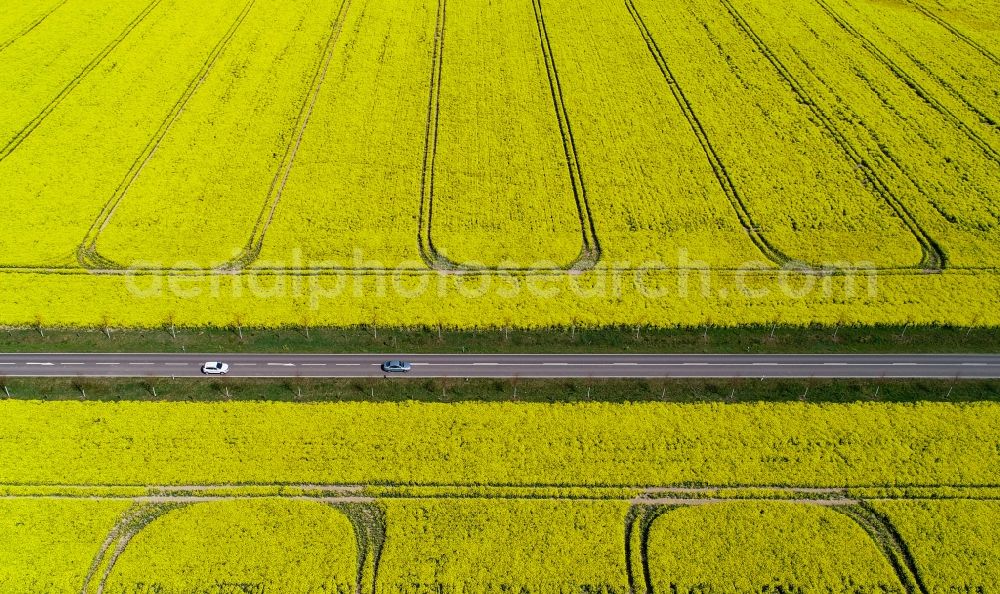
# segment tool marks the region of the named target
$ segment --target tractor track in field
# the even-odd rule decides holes
[[[993,266],[950,266],[946,269],[932,270],[909,267],[809,267],[787,266],[782,268],[753,266],[744,268],[722,267],[633,266],[629,265],[598,267],[583,271],[537,268],[532,269],[506,268],[457,270],[422,268],[399,268],[332,266],[326,265],[309,268],[292,268],[268,266],[225,270],[198,267],[146,268],[122,268],[67,266],[0,265],[0,274],[20,275],[118,277],[140,278],[145,277],[170,277],[213,278],[229,276],[266,276],[331,277],[342,276],[409,277],[450,275],[459,276],[477,276],[505,274],[518,277],[566,277],[580,273],[595,274],[673,274],[685,272],[708,272],[724,277],[764,277],[792,273],[804,276],[835,277],[870,275],[901,277],[920,277],[930,275],[967,276],[985,274],[1000,275],[1000,264]]]
[[[824,0],[815,0],[818,6],[846,33],[857,40],[865,50],[887,69],[900,81],[914,92],[921,100],[938,113],[953,126],[962,132],[969,140],[973,142],[987,158],[1000,166],[1000,154],[992,146],[941,102],[885,53],[872,41],[837,12]]]
[[[0,43],[0,53],[23,37],[30,33],[47,19],[60,8],[67,3],[68,0],[59,0],[54,6],[9,39]]]
[[[130,35],[163,0],[152,0],[149,4],[133,19],[117,37],[113,40],[78,73],[38,114],[0,148],[0,161],[4,160],[11,155],[80,84],[84,78],[88,75]]]
[[[890,520],[877,512],[869,505],[862,501],[855,504],[831,508],[850,518],[863,529],[882,554],[890,563],[898,579],[908,594],[928,594],[928,590],[923,580],[912,554],[904,540]]]
[[[624,0],[626,6],[641,34],[651,55],[665,79],[667,85],[699,143],[720,186],[735,212],[741,225],[759,251],[771,262],[780,267],[791,261],[790,257],[783,253],[761,232],[746,204],[728,173],[727,169],[690,102],[684,93],[660,48],[637,8],[632,0]]]
[[[447,15],[447,0],[439,0],[436,24],[424,149],[424,161],[421,174],[421,201],[417,241],[422,260],[428,268],[445,273],[489,272],[532,272],[536,271],[581,272],[595,268],[601,257],[601,248],[587,195],[568,112],[565,103],[541,6],[541,0],[531,0],[537,26],[540,46],[548,78],[548,82],[580,225],[582,244],[580,254],[566,266],[554,269],[538,268],[472,266],[453,261],[436,249],[433,238],[435,180],[440,120],[440,100],[444,66],[445,38]]]
[[[140,505],[134,505],[126,510],[110,530],[101,545],[85,576],[82,590],[82,594],[88,594],[89,589],[88,585],[94,578],[103,565],[104,559],[110,549],[127,530],[127,526],[131,525],[136,519],[142,515],[144,507]]]
[[[137,499],[134,505],[124,512],[109,531],[94,557],[84,579],[80,594],[103,594],[120,558],[134,538],[151,524],[170,513],[205,501],[225,501],[237,498],[213,498],[168,497]],[[333,498],[305,498],[289,497],[284,500],[303,500],[326,505],[344,516],[351,525],[354,533],[356,554],[355,594],[362,594],[367,570],[371,565],[371,580],[374,594],[379,563],[385,539],[385,514],[368,498],[349,497]]]
[[[98,594],[103,594],[107,583],[118,560],[133,538],[146,527],[159,518],[177,509],[187,507],[184,503],[162,504],[144,504],[140,503],[126,511],[111,530],[96,555],[86,576],[80,594],[89,594],[94,591]],[[96,577],[97,582],[93,584]]]
[[[287,147],[280,166],[271,182],[267,197],[255,223],[243,253],[239,257],[215,269],[220,272],[237,271],[248,267],[259,257],[268,230],[274,218],[313,114],[332,62],[352,0],[342,0],[337,15],[332,24],[328,38],[309,89],[304,98],[293,131],[293,139]]]
[[[570,268],[574,270],[582,270],[594,267],[601,258],[601,250],[581,168],[571,122],[566,106],[556,64],[542,10],[542,0],[532,0],[545,64],[549,80],[549,84],[561,135],[581,227],[583,245],[581,254]]]
[[[571,275],[573,271],[558,269],[493,269],[455,270],[433,269],[425,267],[399,268],[338,266],[326,264],[314,267],[296,267],[264,266],[230,270],[220,270],[202,267],[140,268],[84,268],[78,265],[0,265],[0,275],[84,276],[99,277],[172,277],[213,278],[231,276],[283,276],[306,277],[366,276],[391,276],[408,277],[449,275],[466,276],[508,274],[515,276],[538,276],[559,277]],[[996,266],[958,266],[939,271],[927,271],[910,268],[871,268],[867,267],[845,268],[778,268],[773,266],[744,268],[720,267],[634,266],[630,265],[598,267],[586,273],[610,273],[672,274],[682,272],[713,272],[725,277],[732,276],[748,277],[774,275],[783,271],[822,277],[864,274],[875,274],[889,276],[924,276],[929,274],[963,276],[982,274],[1000,274],[1000,263]]]
[[[651,573],[649,544],[651,529],[658,518],[679,509],[737,501],[763,501],[782,502],[792,505],[817,505],[847,517],[862,530],[890,566],[894,575],[907,594],[929,594],[915,561],[904,540],[889,519],[878,513],[862,500],[858,499],[693,499],[675,499],[635,501],[625,517],[625,565],[628,577],[630,594],[654,594],[654,586]],[[641,582],[643,588],[640,592],[637,587]]]
[[[942,219],[951,223],[953,219],[934,196],[925,189],[924,185],[909,169],[904,162],[888,146],[880,133],[855,112],[852,107],[844,105],[845,111],[855,119],[854,124],[878,146],[878,154],[870,155],[873,159],[899,172],[936,213]],[[867,74],[857,69],[854,73],[866,86],[867,91],[874,95],[883,107],[891,112],[893,116],[902,121],[907,120],[883,93]],[[822,84],[832,91],[833,87],[824,76],[797,51],[793,50],[805,69]],[[966,270],[969,268],[953,266],[945,259],[944,270]]]
[[[440,116],[440,107],[441,73],[443,66],[444,25],[446,13],[446,0],[438,0],[435,28],[430,89],[425,133],[424,160],[421,175],[421,201],[417,240],[421,257],[428,269],[447,268],[454,267],[453,263],[441,260],[438,252],[434,246],[431,232],[433,225],[433,210],[432,205],[438,138],[438,124]]]
[[[256,0],[248,0],[237,17],[203,62],[200,69],[191,80],[140,154],[135,160],[124,178],[92,224],[78,250],[78,261],[83,268],[115,268],[120,269],[125,267],[101,255],[96,247],[101,234],[108,226],[119,206],[145,168],[155,155],[157,150],[190,101],[201,87],[255,5]]]
[[[382,549],[385,542],[388,520],[380,501],[441,499],[469,500],[458,492],[438,493],[418,491],[424,487],[481,489],[494,487],[501,490],[493,493],[479,493],[474,500],[487,501],[514,500],[621,502],[628,505],[623,519],[624,535],[624,562],[630,594],[652,594],[653,586],[649,562],[651,529],[658,518],[675,510],[724,504],[759,503],[818,506],[844,515],[862,529],[889,564],[907,594],[929,594],[918,566],[905,540],[888,517],[878,511],[869,502],[887,500],[924,501],[925,497],[894,493],[861,494],[853,491],[867,489],[898,489],[899,485],[840,487],[783,486],[657,486],[643,487],[535,486],[541,488],[609,490],[603,497],[578,497],[579,493],[540,492],[537,498],[503,490],[512,488],[504,485],[409,485],[307,484],[246,485],[209,484],[130,487],[107,485],[62,485],[63,488],[90,489],[142,488],[156,495],[82,496],[62,496],[66,499],[102,499],[134,502],[118,518],[101,543],[86,574],[81,594],[102,594],[118,560],[134,537],[156,520],[174,511],[203,503],[245,500],[259,497],[289,501],[308,501],[330,506],[345,516],[354,528],[357,557],[357,583],[354,594],[362,594],[369,577],[373,593],[377,591],[377,579]],[[317,489],[314,495],[270,493],[238,493],[239,488],[258,489],[263,487]],[[969,501],[997,500],[988,493],[974,493],[975,486],[968,486],[972,491],[956,498]],[[18,499],[50,499],[48,495],[11,496]],[[368,493],[366,489],[393,489],[400,492]],[[949,489],[951,485],[923,485],[927,489]],[[202,494],[214,490],[234,490],[216,495]],[[53,489],[57,485],[35,485],[36,489]],[[621,489],[638,492],[636,496],[626,495]],[[927,500],[942,501],[939,497],[927,494]],[[997,485],[984,485],[980,488],[999,489]]]
[[[946,29],[954,36],[995,64],[1000,66],[1000,59],[989,50],[951,24],[946,20],[925,7],[917,0],[904,0],[904,2],[910,5],[919,12],[929,19],[937,23],[941,26]]]
[[[797,95],[802,103],[806,105],[835,141],[845,156],[863,175],[877,195],[885,202],[907,227],[923,250],[923,261],[915,268],[935,271],[947,268],[947,258],[935,239],[922,227],[918,220],[909,210],[899,197],[894,195],[890,188],[872,168],[857,150],[837,127],[832,119],[777,55],[756,32],[745,18],[729,0],[719,0],[739,28],[755,45]]]
[[[919,69],[943,88],[946,92],[963,105],[983,123],[995,129],[1000,131],[1000,124],[991,116],[982,110],[931,67],[926,64],[890,34],[885,31],[876,20],[858,11],[859,18],[864,20],[889,42],[904,56]],[[944,29],[948,30],[942,24],[936,23]]]

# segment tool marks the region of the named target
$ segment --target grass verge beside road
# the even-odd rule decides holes
[[[756,379],[708,380],[681,379],[643,380],[466,379],[462,378],[430,379],[323,379],[149,378],[0,378],[0,398],[31,400],[164,401],[251,401],[342,402],[361,401],[386,402],[419,401],[427,402],[508,401],[552,403],[561,402],[794,402],[910,402],[927,401],[950,402],[1000,401],[1000,382],[967,380],[763,380]]]
[[[417,353],[779,353],[983,353],[1000,351],[1000,328],[968,328],[929,326],[795,327],[777,326],[726,328],[705,327],[664,329],[641,327],[587,328],[556,328],[548,330],[493,329],[489,330],[456,330],[444,328],[381,328],[377,327],[329,328],[292,327],[277,329],[238,328],[159,328],[142,330],[10,328],[0,331],[0,352],[168,352]]]

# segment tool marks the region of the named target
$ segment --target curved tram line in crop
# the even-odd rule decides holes
[[[634,3],[630,0],[625,0],[626,6],[641,34],[655,62],[665,78],[667,85],[697,138],[724,193],[729,200],[742,226],[756,246],[767,259],[779,267],[792,260],[777,248],[759,231],[759,227],[748,210],[705,130],[671,70],[668,63]]]
[[[945,255],[935,240],[923,228],[915,217],[893,193],[888,186],[870,166],[835,125],[830,117],[810,95],[808,91],[754,30],[749,23],[729,0],[719,0],[739,28],[751,41],[798,97],[802,104],[806,105],[839,147],[847,159],[860,171],[878,195],[903,222],[920,245],[923,252],[923,259],[915,269],[927,271],[939,271],[946,268],[947,263]]]
[[[425,143],[418,239],[421,256],[429,268],[436,270],[471,271],[537,271],[541,268],[488,268],[467,266],[448,259],[435,249],[432,235],[434,207],[435,167],[437,152],[440,109],[440,93],[444,58],[447,0],[440,0],[438,6]],[[571,124],[563,99],[562,90],[545,23],[540,0],[532,0],[539,38],[555,112],[558,123],[581,228],[582,247],[579,257],[568,266],[566,270],[581,271],[594,268],[600,259],[601,250],[590,208],[576,150]]]
[[[790,503],[801,505],[819,505],[848,517],[863,529],[882,556],[888,560],[900,584],[907,594],[928,594],[908,547],[888,518],[878,513],[863,501],[843,498],[829,498],[818,492],[814,498],[784,500]],[[658,500],[651,497],[648,501],[639,499],[629,510],[625,524],[625,558],[631,594],[653,594],[654,587],[649,564],[649,543],[650,529],[659,517],[686,506],[697,505],[709,505],[720,501],[676,498]],[[633,550],[637,540],[638,550]],[[763,501],[763,499],[744,501]]]
[[[274,217],[295,161],[298,152],[332,62],[337,43],[343,30],[344,22],[352,0],[342,0],[337,16],[332,25],[324,50],[323,56],[314,75],[311,86],[303,101],[295,126],[291,141],[287,147],[280,166],[273,179],[265,202],[242,254],[232,261],[220,268],[224,270],[238,270],[250,266],[259,256],[268,229]]]
[[[845,32],[859,41],[863,48],[880,63],[892,72],[894,76],[915,92],[918,97],[943,116],[953,126],[958,129],[971,141],[976,145],[985,156],[996,164],[1000,165],[1000,154],[993,147],[946,106],[937,99],[909,74],[886,54],[873,42],[850,23],[824,0],[815,0],[824,12]],[[983,115],[963,97],[951,91],[955,98],[966,103],[968,107],[983,117]],[[937,77],[934,73],[925,68],[930,76]]]
[[[41,487],[38,494],[6,495],[17,498],[75,498],[132,500],[133,504],[118,520],[103,540],[87,572],[81,590],[82,594],[102,594],[118,560],[134,537],[157,520],[174,511],[202,503],[263,497],[312,502],[330,506],[349,520],[354,531],[357,562],[355,594],[376,593],[379,566],[386,539],[387,518],[379,500],[402,499],[526,499],[582,501],[627,501],[631,504],[623,520],[625,535],[624,564],[631,594],[654,594],[649,565],[649,532],[657,518],[681,508],[737,502],[783,502],[791,504],[820,506],[844,515],[861,527],[879,552],[890,564],[903,590],[909,594],[924,594],[928,592],[907,544],[890,520],[871,505],[865,495],[845,488],[781,487],[690,487],[606,488],[564,485],[555,490],[547,487],[471,487],[436,485],[432,487],[388,486],[367,487],[352,485],[258,485],[253,487],[220,485],[142,486],[142,495],[115,493],[115,487],[66,486],[67,493],[52,495],[50,486]],[[876,499],[919,500],[924,496],[876,495]],[[990,494],[968,493],[958,498],[964,500],[990,500]]]
[[[125,29],[82,69],[43,109],[0,149],[0,161],[4,160],[18,148],[46,119],[72,91],[76,89],[86,76],[98,67],[146,18],[163,0],[152,0],[128,25]]]
[[[132,274],[205,275],[238,273],[250,268],[258,256],[332,60],[351,0],[343,0],[310,89],[303,101],[293,135],[242,255],[217,269],[132,269],[99,255],[97,245],[100,234],[112,218],[117,204],[121,201],[187,103],[200,86],[256,1],[251,0],[212,53],[135,163],[88,232],[77,253],[81,268],[38,266],[4,267],[3,272],[35,274],[40,273],[128,275]],[[542,0],[532,0],[552,98],[581,225],[582,248],[578,259],[567,268],[471,268],[448,260],[436,251],[432,237],[434,177],[447,0],[441,0],[438,6],[426,134],[418,238],[419,248],[428,269],[402,272],[407,275],[440,273],[483,274],[502,272],[536,275],[557,275],[594,269],[600,259],[601,251],[576,150],[569,115],[563,101],[560,83],[542,12]],[[878,194],[904,222],[924,250],[923,260],[918,267],[888,267],[873,270],[881,274],[919,274],[948,270],[953,272],[998,271],[996,266],[950,268],[940,247],[836,127],[830,117],[756,33],[729,0],[720,0],[735,22],[828,131],[850,161],[856,165]],[[693,110],[632,0],[623,0],[706,155],[742,226],[767,260],[779,267],[792,260],[761,234]],[[92,70],[163,0],[153,0],[53,101],[0,152],[0,160],[10,154],[79,83]],[[261,267],[252,269],[265,274],[386,274],[386,268],[355,268],[348,266],[323,266],[315,268]],[[952,26],[918,4],[910,4],[995,62],[994,56]],[[889,60],[866,39],[860,41],[884,63]],[[645,268],[609,265],[608,271],[639,272]],[[839,275],[851,272],[803,268],[802,272]],[[650,270],[670,272],[681,268],[665,265]],[[897,68],[891,70],[904,81],[913,80]],[[747,274],[745,270],[719,269],[714,272]],[[816,1],[830,14],[831,10],[822,0]],[[843,28],[845,22],[831,14]],[[776,267],[760,271],[773,274]],[[938,107],[937,101],[921,92]],[[850,27],[849,34],[861,35]]]
[[[231,498],[205,497],[177,495],[172,497],[152,497],[137,502],[125,512],[106,537],[94,559],[86,576],[81,590],[81,594],[103,594],[117,562],[135,536],[157,520],[174,511],[186,508],[201,502],[226,500]],[[329,507],[344,515],[352,525],[357,555],[355,581],[355,594],[364,594],[366,584],[371,584],[371,594],[375,594],[378,566],[385,539],[385,521],[384,512],[374,504],[373,498],[342,496],[337,497],[310,498],[309,500]]]
[[[110,223],[117,207],[125,197],[145,166],[153,157],[157,149],[190,100],[199,89],[251,10],[256,0],[249,0],[247,5],[205,62],[202,68],[177,102],[143,152],[137,159],[125,179],[108,202],[89,231],[79,250],[78,259],[82,267],[92,270],[129,270],[129,267],[113,261],[101,255],[97,246],[101,233]],[[275,174],[267,196],[244,251],[238,258],[220,267],[220,271],[240,269],[252,262],[260,252],[264,236],[276,209],[302,139],[333,56],[333,51],[351,0],[343,0],[337,18],[330,30],[323,56],[319,61],[311,86],[305,96],[294,128],[279,169]]]
[[[226,33],[214,47],[195,76],[178,99],[142,152],[133,163],[125,177],[92,225],[78,252],[78,260],[84,268],[101,268],[120,269],[125,267],[100,255],[97,248],[97,242],[101,233],[108,225],[118,207],[147,164],[152,159],[161,143],[188,103],[202,85],[254,6],[256,0],[249,0]]]

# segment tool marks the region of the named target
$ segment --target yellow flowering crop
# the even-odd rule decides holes
[[[275,0],[30,0],[6,7],[0,17],[0,294],[0,323],[145,326],[250,323],[273,327],[300,323],[483,326],[909,323],[996,325],[1000,251],[1000,123],[996,2],[824,0],[791,3],[760,0],[356,0],[279,2]],[[846,280],[803,273],[803,266],[846,276],[877,269],[878,286],[854,291]],[[374,275],[403,277],[386,291]],[[714,287],[700,285],[703,269],[712,269]],[[524,288],[536,281],[563,293]]]
[[[642,487],[669,484],[844,486],[932,484],[936,485],[994,484],[1000,463],[1000,406],[993,404],[751,404],[741,405],[631,404],[417,404],[169,403],[27,402],[0,402],[0,484],[97,484],[126,485],[246,483],[455,484]]]
[[[662,513],[654,520],[649,532],[648,548],[650,577],[655,592],[702,592],[706,593],[779,591],[792,592],[905,592],[890,564],[862,528],[846,516],[820,506],[777,502],[733,502],[724,504],[686,507]]]
[[[906,501],[890,501],[876,502],[873,507],[886,515],[906,542],[929,592],[965,591],[972,592],[981,591],[988,592],[1000,588],[1000,539],[995,528],[1000,520],[1000,504],[994,501],[945,500],[926,500],[918,502]]]
[[[35,499],[0,500],[0,592],[49,593],[79,592],[92,561],[102,541],[130,504],[126,501],[74,499],[57,501],[43,498]]]
[[[542,594],[584,590],[612,593],[643,587],[647,574],[655,591],[752,591],[780,587],[807,591],[903,591],[903,581],[916,578],[931,592],[998,587],[993,490],[966,487],[998,483],[1000,407],[995,404],[574,404],[461,404],[121,403],[0,401],[0,590],[78,593],[89,573],[88,592],[104,578],[105,592],[227,592],[236,587],[295,592],[352,592],[356,583],[402,594],[515,591]],[[895,571],[890,559],[903,559],[913,567]]]
[[[219,47],[220,53],[191,91],[176,118],[166,121],[156,137],[157,144],[144,153],[142,166],[134,168],[127,183],[116,191],[103,231],[95,230],[95,249],[101,256],[127,266],[174,266],[181,263],[212,268],[237,259],[243,253],[289,139],[296,134],[296,117],[323,57],[331,22],[336,18],[338,3],[326,2],[300,3],[289,9],[287,3],[258,0],[232,38]],[[206,219],[213,221],[210,233],[205,232]]]
[[[386,591],[414,594],[432,591],[437,583],[466,594],[482,594],[510,589],[516,591],[526,590],[534,594],[554,594],[592,589],[596,591],[625,592],[628,586],[624,552],[624,519],[629,504],[623,501],[589,502],[520,500],[417,500],[386,501],[386,545],[378,578],[380,587]]]
[[[171,511],[153,521],[136,535],[117,559],[103,591],[110,593],[154,592],[285,592],[308,593],[353,591],[356,580],[357,555],[354,535],[350,522],[340,511],[320,502],[268,499],[244,499],[202,503]]]

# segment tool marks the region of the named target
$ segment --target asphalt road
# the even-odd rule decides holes
[[[376,377],[385,375],[380,368],[381,362],[388,359],[403,359],[414,364],[409,374],[392,374],[397,377],[574,378],[954,378],[1000,378],[1000,355],[728,355],[602,355],[403,355],[231,354],[0,354],[0,377],[201,377],[201,363],[208,361],[223,361],[231,365],[230,377]]]

